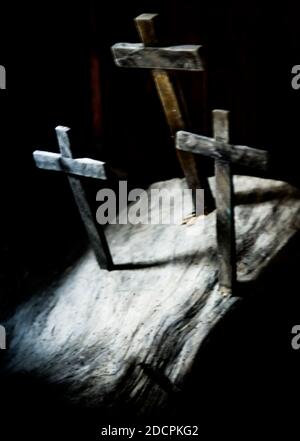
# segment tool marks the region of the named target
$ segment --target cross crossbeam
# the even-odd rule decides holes
[[[233,145],[223,141],[213,138],[211,138],[183,131],[178,131],[176,140],[178,150],[199,154],[213,158],[222,160],[251,169],[264,172],[268,172],[269,168],[269,154],[267,151],[239,145]]]
[[[63,172],[78,176],[98,179],[105,180],[106,178],[105,163],[95,160],[88,158],[77,158],[79,159],[68,158],[56,153],[37,150],[33,154],[34,159],[37,167],[41,169],[45,169],[50,170]]]
[[[198,45],[186,45],[158,48],[160,47],[148,47],[141,43],[118,43],[111,47],[117,66],[121,67],[155,69],[172,70],[199,71],[204,71],[204,63],[201,54],[201,50],[202,46]]]
[[[84,189],[81,180],[82,177],[93,178],[104,180],[106,179],[105,164],[102,162],[87,158],[73,159],[70,145],[69,132],[69,128],[61,126],[57,126],[56,131],[59,147],[61,153],[59,154],[37,150],[33,152],[33,156],[36,166],[41,169],[63,172],[67,174],[73,195],[89,238],[100,268],[109,270],[113,268],[113,263],[108,244],[102,227],[97,225],[86,197]]]

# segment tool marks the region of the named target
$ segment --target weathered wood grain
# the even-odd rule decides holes
[[[7,331],[6,369],[12,375],[20,373],[26,378],[31,375],[46,379],[47,383],[61,386],[66,392],[65,398],[82,406],[108,408],[112,414],[118,414],[121,408],[132,406],[137,412],[146,416],[155,411],[161,412],[164,405],[174,399],[146,370],[144,366],[150,366],[152,370],[162,372],[171,383],[174,390],[180,389],[188,375],[204,339],[217,322],[237,301],[236,297],[221,296],[218,287],[218,262],[215,230],[216,218],[213,212],[207,216],[200,217],[191,225],[109,225],[106,231],[116,265],[123,268],[112,272],[100,271],[93,253],[89,251],[45,290],[40,290],[20,306],[8,321],[2,323]],[[260,275],[300,228],[300,193],[283,182],[234,175],[236,201],[235,210],[238,265],[238,281],[256,283]],[[185,181],[177,180],[153,184],[153,187],[170,189],[175,197],[186,185]],[[211,188],[215,193],[215,179],[211,178]]]
[[[176,138],[176,145],[177,149],[188,152],[201,154],[215,159],[227,161],[259,172],[269,173],[269,154],[266,150],[255,149],[250,147],[237,145],[232,145],[228,143],[219,141],[215,139],[183,131],[178,131]]]
[[[119,43],[112,46],[112,51],[115,62],[119,67],[128,68],[158,69],[169,70],[202,71],[204,70],[204,64],[200,54],[201,46],[197,45],[185,45],[166,47],[161,48],[157,47],[148,47],[141,43]]]
[[[152,74],[165,116],[172,135],[174,138],[177,131],[186,128],[188,124],[186,113],[182,110],[186,107],[183,101],[183,95],[179,98],[170,75],[162,66],[158,61],[152,70]],[[207,214],[214,209],[214,202],[208,182],[203,169],[201,167],[201,161],[192,154],[188,152],[183,152],[176,150],[178,159],[188,184],[189,188],[194,190],[199,189],[204,189],[205,196],[204,201],[204,212]],[[153,45],[158,43],[155,26],[158,18],[158,14],[143,14],[135,18],[135,23],[141,39],[145,47]],[[194,209],[196,209],[196,192],[194,191]]]
[[[87,158],[67,158],[59,154],[51,152],[37,150],[33,152],[34,162],[38,168],[43,169],[63,172],[84,177],[106,180],[107,178],[105,167],[105,163],[93,159]]]
[[[233,293],[236,277],[235,233],[233,191],[233,179],[230,163],[221,159],[215,159],[215,166],[216,196],[216,224],[217,244],[219,263],[219,283],[220,291],[225,295],[230,295]],[[229,122],[228,118],[229,112],[222,110],[213,110],[213,130],[215,140],[224,143],[229,143]]]

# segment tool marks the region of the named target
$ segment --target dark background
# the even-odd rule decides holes
[[[114,67],[109,47],[116,42],[139,41],[132,19],[142,12],[159,12],[161,16],[161,40],[167,44],[199,43],[205,45],[207,60],[207,101],[202,103],[202,74],[183,75],[181,79],[186,92],[193,129],[210,136],[210,111],[215,108],[229,109],[231,113],[231,141],[270,150],[278,163],[286,162],[293,175],[297,175],[300,156],[298,143],[300,91],[291,89],[291,66],[300,63],[300,4],[295,1],[271,3],[258,1],[234,2],[214,2],[190,0],[73,3],[46,0],[38,4],[31,2],[3,6],[0,30],[0,63],[7,68],[7,91],[0,91],[1,124],[0,129],[1,159],[0,300],[2,306],[0,318],[10,312],[35,286],[62,269],[85,244],[85,235],[65,177],[36,170],[32,160],[32,153],[36,148],[58,151],[53,129],[59,124],[71,126],[74,156],[88,156],[107,161],[114,171],[115,179],[127,177],[133,185],[144,186],[153,181],[181,175],[176,159],[174,149],[149,72],[131,70],[127,71]],[[296,395],[298,358],[296,353],[288,350],[290,328],[298,321],[297,247],[290,250],[289,256],[294,256],[294,265],[280,266],[273,286],[277,285],[276,301],[272,301],[271,289],[256,294],[255,301],[237,318],[216,343],[217,357],[208,352],[206,364],[193,376],[184,402],[195,400],[194,411],[200,403],[208,416],[217,411],[218,419],[224,412],[229,419],[225,428],[228,432],[247,416],[242,437],[256,421],[258,408],[267,433],[277,428],[286,410],[290,414],[285,429],[293,429],[292,402]],[[21,382],[13,387],[22,393],[10,396],[9,387],[4,394],[13,413],[17,401],[18,413],[27,406],[32,387]],[[212,389],[201,390],[195,379],[199,375],[208,375]],[[32,398],[34,415],[43,399],[38,384]],[[284,302],[285,292],[295,292],[295,299],[289,306]],[[99,62],[99,71],[91,78],[91,62]],[[98,84],[101,100],[95,104],[92,99]],[[89,192],[94,197],[96,186],[90,183]],[[60,408],[54,399],[57,417]],[[46,407],[46,415],[51,415],[52,409]],[[227,375],[229,383],[222,381]],[[270,421],[266,416],[272,411]]]
[[[215,108],[225,108],[231,111],[231,141],[270,150],[279,163],[285,160],[292,174],[298,175],[298,114],[299,92],[291,88],[291,67],[299,62],[300,31],[298,25],[299,7],[297,2],[280,2],[270,6],[257,1],[246,2],[164,1],[122,2],[78,2],[71,4],[54,0],[41,3],[27,2],[23,4],[5,6],[2,17],[0,62],[7,68],[7,91],[1,91],[0,102],[2,118],[0,139],[2,147],[1,195],[1,235],[0,298],[10,301],[31,287],[30,280],[43,279],[46,273],[57,268],[85,236],[65,176],[36,170],[31,155],[35,148],[57,151],[54,129],[57,124],[67,125],[72,128],[74,155],[94,157],[106,161],[114,169],[116,178],[126,178],[134,185],[143,185],[182,174],[176,160],[173,144],[149,72],[116,68],[112,60],[109,46],[120,41],[139,41],[132,18],[145,11],[159,12],[161,16],[160,38],[163,44],[199,43],[205,46],[207,61],[207,73],[206,102],[202,96],[203,74],[188,73],[180,77],[185,91],[193,130],[210,135],[210,111]],[[91,183],[90,190],[92,200],[99,183]],[[100,95],[99,101],[92,103],[97,91]],[[91,66],[98,62],[98,72]],[[206,168],[211,173],[211,163]]]

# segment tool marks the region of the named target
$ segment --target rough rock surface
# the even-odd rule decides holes
[[[106,230],[114,261],[118,266],[116,271],[100,270],[91,250],[84,255],[57,280],[43,292],[34,293],[30,299],[19,307],[6,325],[9,343],[4,367],[11,372],[28,372],[47,378],[51,383],[67,385],[69,399],[90,406],[114,406],[120,400],[136,403],[142,414],[146,409],[164,402],[168,392],[175,392],[184,380],[205,337],[217,321],[230,309],[238,298],[221,297],[218,290],[215,224],[215,211],[209,215],[183,225],[112,225]],[[238,269],[238,281],[251,281],[257,276],[300,227],[300,196],[297,190],[285,183],[237,175],[234,179],[236,199],[235,209]],[[182,187],[183,181],[175,179],[153,185],[167,187],[176,194]]]

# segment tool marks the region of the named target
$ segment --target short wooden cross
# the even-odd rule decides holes
[[[269,165],[269,161],[268,152],[244,146],[233,145],[229,144],[229,125],[228,116],[229,112],[222,110],[213,110],[213,124],[214,138],[210,138],[182,131],[178,132],[176,138],[176,147],[181,151],[191,152],[200,154],[211,157],[215,159],[216,205],[216,218],[217,240],[219,264],[219,284],[221,292],[226,295],[232,294],[236,280],[235,230],[234,223],[233,182],[231,164],[237,164],[255,171],[264,172],[268,173]]]
[[[124,67],[151,69],[154,81],[172,136],[174,136],[178,130],[183,130],[188,128],[187,119],[185,116],[183,97],[182,93],[177,93],[168,70],[200,71],[204,71],[204,63],[201,54],[201,46],[197,45],[188,45],[168,47],[157,47],[158,41],[155,28],[155,23],[158,18],[158,14],[143,14],[134,19],[140,36],[142,43],[133,44],[123,43],[115,44],[112,48],[113,55],[117,66]],[[205,205],[204,210],[207,214],[214,209],[214,202],[206,176],[199,169],[199,164],[193,154],[183,151],[177,151],[178,158],[182,169],[185,175],[189,188],[194,189],[203,188],[205,193]]]
[[[38,150],[33,152],[33,156],[37,167],[42,169],[58,171],[67,173],[69,182],[73,193],[74,198],[78,208],[100,268],[109,270],[113,268],[113,263],[108,244],[103,230],[101,226],[96,224],[91,209],[87,200],[83,186],[81,182],[81,177],[86,177],[104,180],[108,178],[106,176],[105,165],[103,162],[87,158],[73,159],[70,147],[69,128],[61,126],[57,126],[56,131],[60,152],[60,154]]]

